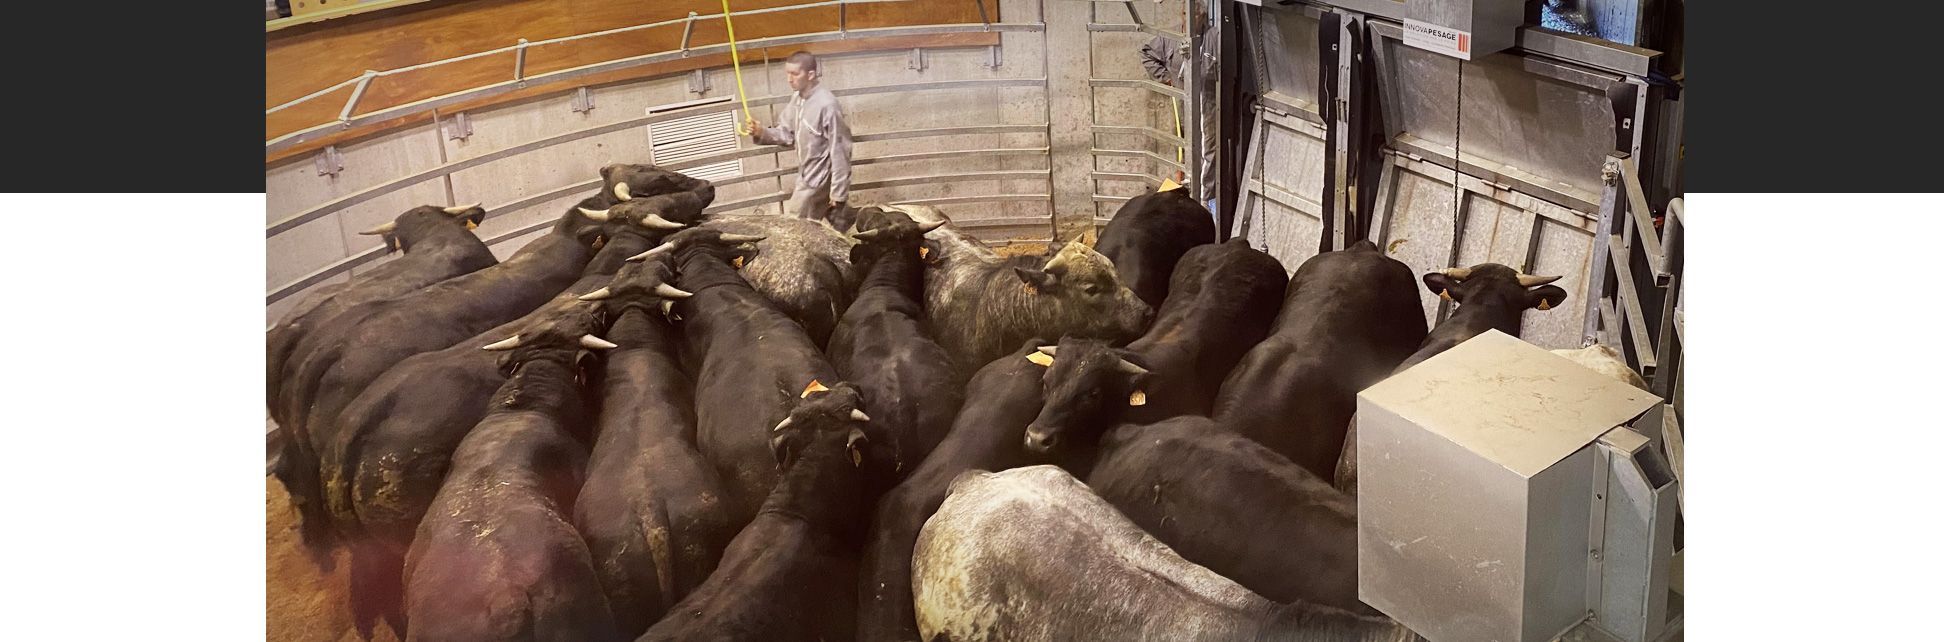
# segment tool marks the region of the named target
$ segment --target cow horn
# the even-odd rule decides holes
[[[665,243],[656,247],[637,255],[630,257],[627,261],[639,261],[644,260],[658,254],[674,250],[673,244]]]
[[[1528,275],[1522,273],[1518,275],[1518,282],[1523,287],[1533,287],[1551,283],[1563,277],[1560,276],[1542,276]]]
[[[359,233],[362,235],[380,235],[393,232],[397,227],[397,221],[391,221]]]
[[[684,224],[667,219],[655,214],[648,214],[639,224],[644,227],[651,229],[681,229],[686,227]]]
[[[881,229],[873,229],[866,231],[852,234],[852,237],[857,240],[864,241],[871,241],[876,239],[880,235]]]
[[[947,221],[941,220],[932,222],[919,224],[920,233],[928,233],[945,225]]]
[[[849,416],[852,420],[864,422],[869,422],[870,418],[864,412],[859,409],[852,409]]]
[[[729,243],[757,243],[765,240],[768,236],[760,235],[750,235],[730,233],[722,233],[719,237],[722,242]]]
[[[1455,280],[1462,281],[1468,278],[1471,274],[1470,268],[1449,268],[1443,271],[1444,276]]]
[[[521,343],[519,335],[514,336],[485,346],[481,349],[492,351],[510,350],[519,347]]]
[[[777,432],[782,430],[793,422],[793,417],[787,417],[783,420],[772,429],[772,432]]]
[[[624,202],[632,200],[632,196],[628,184],[624,182],[620,182],[615,185],[613,189],[613,193],[619,200]]]
[[[592,220],[599,222],[606,222],[610,217],[610,209],[594,210],[582,207],[576,209],[584,216]]]
[[[1147,374],[1149,371],[1123,358],[1118,361],[1118,366],[1121,371],[1128,374],[1137,376]]]
[[[610,287],[603,287],[579,296],[577,299],[581,301],[594,301],[603,300],[611,297],[612,293]]]
[[[691,297],[692,293],[677,288],[665,283],[661,283],[656,286],[654,291],[656,295],[670,299],[679,299]]]
[[[618,345],[591,334],[584,334],[579,339],[579,344],[583,347],[591,349],[607,350],[619,347]]]
[[[457,216],[462,215],[469,211],[480,207],[482,203],[475,203],[468,205],[449,207],[443,208],[446,213],[450,215]]]
[[[1048,356],[1056,356],[1057,345],[1048,345],[1046,346],[1040,346],[1038,349],[1039,352]]]
[[[664,300],[661,305],[661,310],[665,317],[672,321],[674,320],[672,313],[672,309],[674,304],[673,300]]]

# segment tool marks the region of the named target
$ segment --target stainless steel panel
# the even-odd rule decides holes
[[[1320,22],[1315,18],[1293,11],[1263,11],[1261,25],[1261,46],[1266,55],[1268,86],[1264,90],[1288,95],[1314,104],[1320,99],[1316,85],[1320,77],[1317,33]]]

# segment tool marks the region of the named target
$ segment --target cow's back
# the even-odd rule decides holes
[[[1172,275],[1183,255],[1196,246],[1216,242],[1216,230],[1209,212],[1183,189],[1152,193],[1132,198],[1121,207],[1099,235],[1096,250],[1114,262],[1123,283],[1151,306],[1160,307],[1169,293]]]

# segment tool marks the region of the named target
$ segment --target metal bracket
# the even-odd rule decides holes
[[[516,81],[516,87],[521,88],[525,88],[526,84],[524,76],[524,69],[526,58],[526,53],[529,43],[527,39],[522,38],[518,40],[516,51],[516,61],[514,77]]]
[[[908,63],[908,69],[914,70],[922,72],[925,68],[926,64],[922,48],[913,48],[909,56]]]
[[[1002,66],[1003,60],[1001,48],[997,45],[992,45],[987,47],[988,51],[987,61],[981,66],[995,70]]]
[[[571,111],[578,113],[586,113],[592,111],[595,107],[590,88],[584,86],[577,89],[571,104]]]
[[[689,45],[694,23],[698,15],[695,11],[689,12],[684,24],[684,30],[679,50],[684,58],[689,57]]]
[[[443,124],[445,136],[450,140],[458,140],[463,141],[470,137],[473,133],[468,114],[464,112],[457,112],[450,118],[445,120]]]
[[[705,94],[712,88],[705,70],[701,69],[696,69],[691,72],[688,79],[688,90],[690,93]]]
[[[314,158],[314,165],[316,169],[317,175],[328,175],[335,179],[344,169],[341,154],[335,144],[324,148]]]

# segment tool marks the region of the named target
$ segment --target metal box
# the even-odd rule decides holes
[[[1324,3],[1371,15],[1379,16],[1402,22],[1407,45],[1467,60],[1514,47],[1517,42],[1517,31],[1525,23],[1526,3],[1522,0],[1320,0]]]
[[[1644,452],[1647,438],[1634,433],[1619,446],[1600,446],[1601,438],[1657,405],[1659,398],[1505,334],[1492,330],[1362,391],[1358,398],[1359,542],[1359,597],[1434,642],[1547,642],[1587,619],[1603,590],[1598,547],[1607,527],[1606,489],[1613,448]]]

